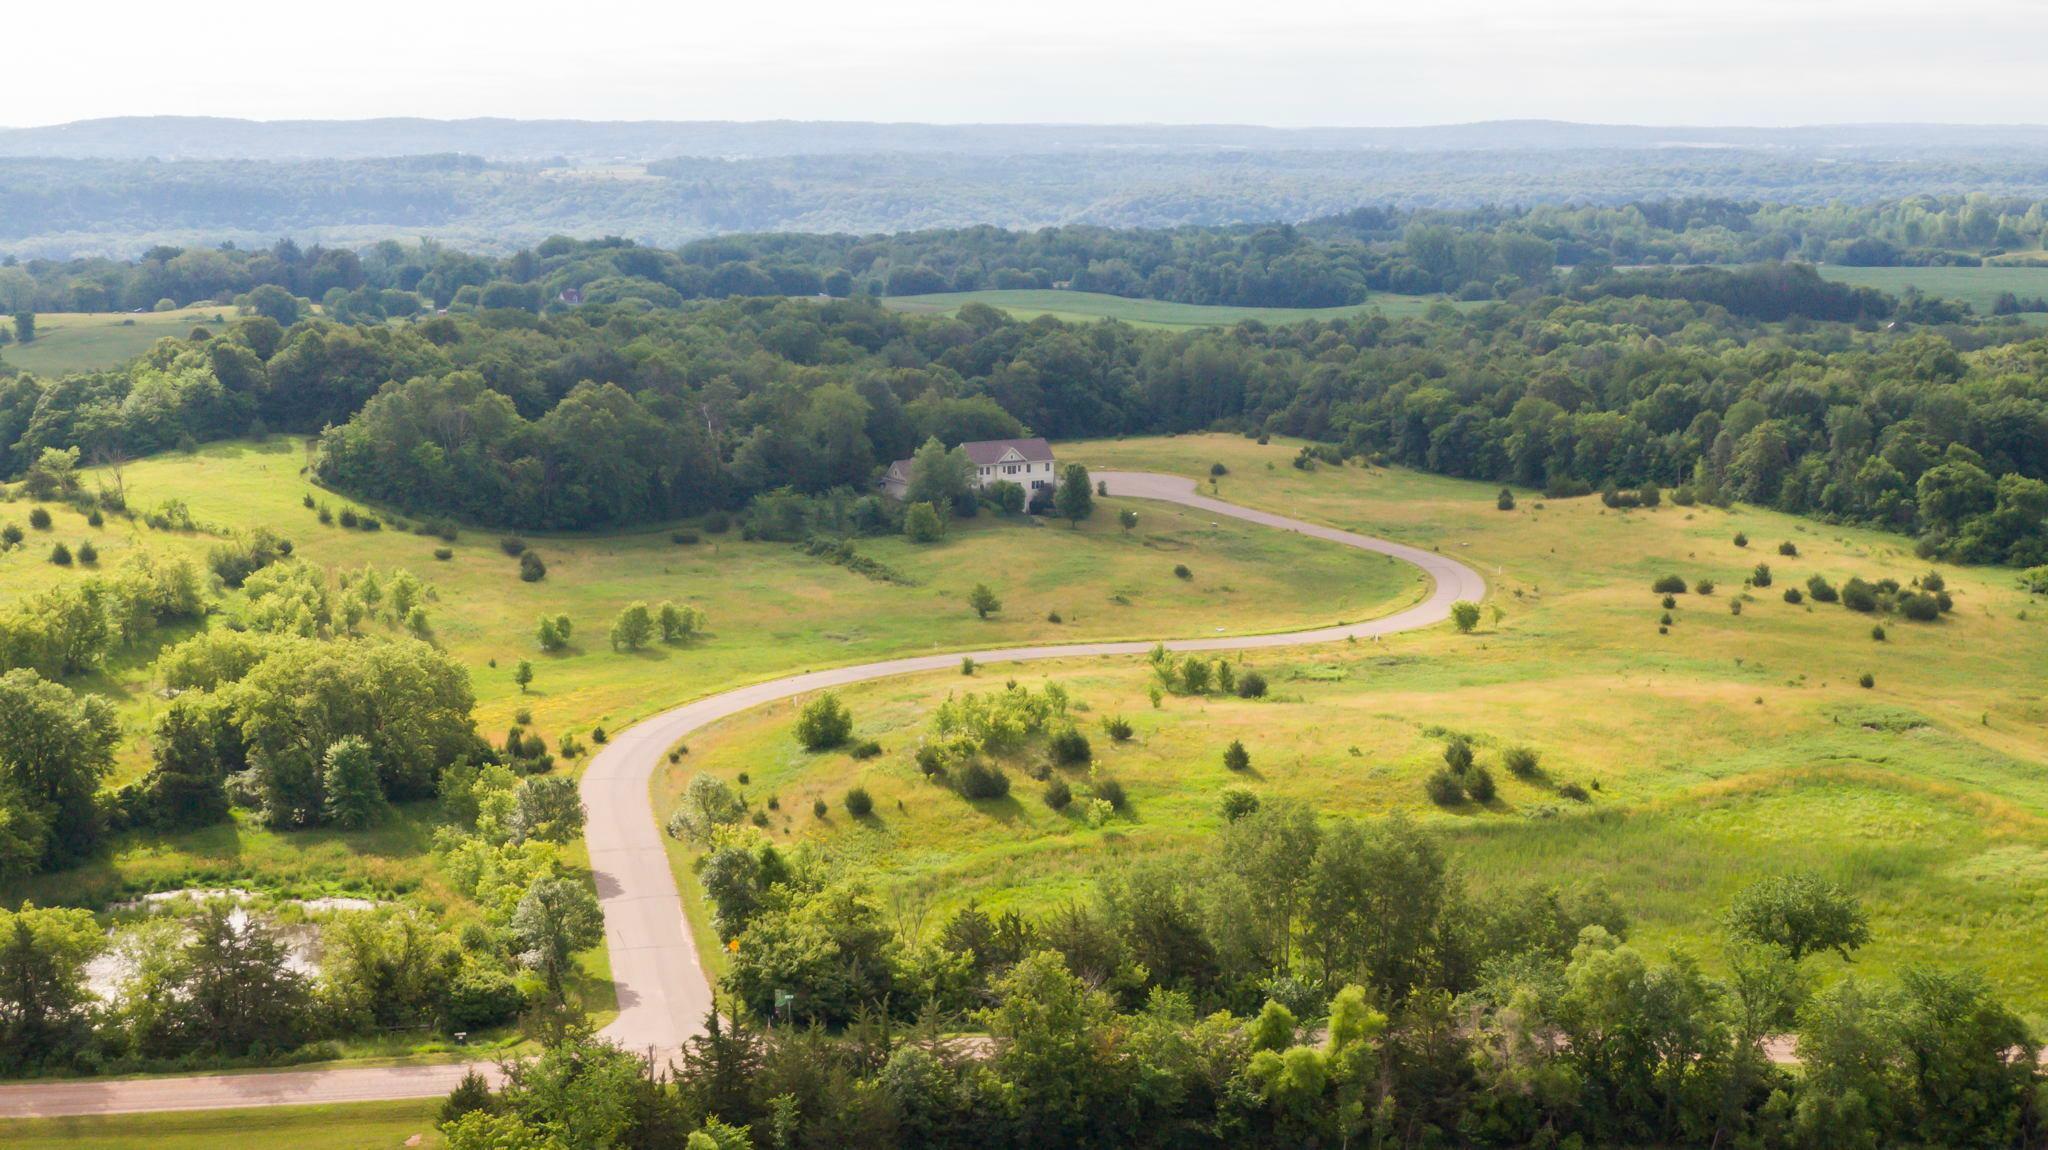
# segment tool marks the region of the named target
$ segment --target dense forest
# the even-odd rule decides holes
[[[1299,224],[1119,229],[1077,223],[1028,231],[981,227],[867,235],[778,233],[735,234],[661,250],[621,240],[573,241],[557,236],[506,256],[490,256],[433,243],[376,242],[360,250],[283,242],[250,248],[158,245],[131,259],[9,259],[0,263],[0,311],[132,311],[232,299],[268,285],[326,305],[342,317],[378,318],[464,303],[537,309],[572,290],[592,302],[639,298],[658,305],[739,295],[904,294],[1054,286],[1195,304],[1314,307],[1359,303],[1376,291],[1492,299],[1551,284],[1561,268],[1592,281],[1616,267],[1797,261],[1866,266],[1980,264],[1987,254],[2040,252],[2048,238],[2048,202],[1977,195],[1807,206],[1707,198],[1646,200],[1623,204],[1456,210],[1361,208]]]
[[[865,493],[878,469],[932,437],[947,443],[1030,432],[1058,438],[1219,428],[1296,435],[1338,446],[1343,455],[1568,494],[1656,483],[1702,500],[1732,499],[1917,534],[1928,553],[1972,562],[2048,563],[2048,345],[2022,326],[1876,327],[1857,308],[1889,306],[1889,298],[1830,285],[1794,267],[1619,280],[1637,294],[1542,295],[1465,312],[1167,334],[1116,324],[1023,323],[976,304],[951,317],[895,313],[866,298],[816,302],[767,297],[665,309],[625,300],[536,313],[502,306],[394,325],[256,316],[161,344],[128,370],[49,380],[20,376],[0,382],[0,475],[27,475],[49,451],[77,448],[88,462],[266,429],[320,436],[319,473],[329,484],[420,513],[551,530],[616,525],[736,508],[769,491]],[[1744,318],[1723,305],[1810,297],[1780,325]],[[1803,317],[1835,307],[1834,323]]]

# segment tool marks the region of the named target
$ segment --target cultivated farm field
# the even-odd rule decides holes
[[[196,326],[218,327],[234,318],[234,309],[215,305],[203,305],[159,312],[132,313],[39,313],[36,317],[36,338],[28,344],[10,342],[0,348],[0,362],[29,373],[49,377],[84,371],[107,370],[122,366],[146,352],[160,338],[186,335]]]
[[[1808,867],[1845,884],[1870,907],[1875,942],[1856,957],[1859,970],[1878,973],[1966,954],[2032,1020],[2048,1019],[2048,963],[2038,949],[2048,897],[2048,729],[2048,605],[2029,599],[2004,569],[1939,568],[1957,606],[1937,624],[1873,618],[1836,604],[1785,601],[1810,576],[1915,579],[1931,570],[1903,538],[1747,508],[1605,509],[1597,497],[1552,501],[1521,491],[1514,511],[1496,510],[1494,486],[1373,467],[1292,469],[1295,446],[1217,435],[1067,445],[1064,453],[1092,465],[1205,475],[1221,461],[1223,498],[1456,554],[1489,579],[1488,611],[1470,636],[1444,626],[1383,641],[1232,656],[1237,673],[1258,669],[1272,684],[1267,699],[1149,694],[1155,678],[1145,659],[1083,660],[875,682],[843,693],[861,737],[883,744],[877,759],[803,752],[790,734],[799,700],[737,717],[694,738],[688,755],[656,782],[658,812],[669,811],[692,773],[712,772],[757,800],[778,799],[768,830],[777,842],[814,844],[873,885],[904,922],[934,928],[966,901],[1043,913],[1092,896],[1094,870],[1139,856],[1197,854],[1220,823],[1224,787],[1303,799],[1332,815],[1407,814],[1445,834],[1475,889],[1601,885],[1629,911],[1639,943],[1685,948],[1711,967],[1719,962],[1718,918],[1737,889],[1769,873]],[[1007,757],[1008,798],[971,802],[924,780],[912,758],[942,700],[963,692],[1001,690],[1061,684],[1093,746],[1091,767],[1050,769],[1042,739]],[[1436,806],[1422,788],[1453,733],[1468,737],[1501,786],[1494,802]],[[1128,811],[1099,822],[1041,800],[1053,776],[1081,795],[1111,777],[1127,790]],[[1709,594],[1679,594],[1665,633],[1652,581],[1668,573],[1715,583]],[[1525,779],[1504,770],[1503,752],[1518,745],[1540,752],[1540,769]],[[856,784],[873,796],[873,815],[849,818],[842,797]],[[1226,770],[1221,754],[1234,738],[1250,751],[1248,771]],[[1118,744],[1099,725],[1109,715],[1128,719],[1135,737]],[[1744,587],[1759,562],[1771,566],[1771,587]],[[689,851],[674,846],[678,875],[690,875]]]

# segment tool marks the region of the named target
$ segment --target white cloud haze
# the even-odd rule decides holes
[[[2029,0],[1715,0],[1280,0],[1258,5],[1236,0],[1041,0],[1023,5],[946,0],[783,0],[773,3],[631,0],[484,3],[366,0],[338,7],[226,2],[196,7],[118,0],[96,4],[25,4],[6,15],[0,125],[25,126],[112,115],[199,114],[272,119],[388,116],[631,119],[840,119],[942,122],[1127,122],[1396,125],[1533,117],[1600,122],[1775,125],[1854,121],[2021,122],[2047,120],[2038,95],[2048,50]]]

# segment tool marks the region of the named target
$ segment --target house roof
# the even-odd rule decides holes
[[[966,442],[960,446],[977,466],[986,466],[1001,463],[1012,450],[1025,462],[1052,462],[1054,457],[1051,449],[1044,438],[1029,438]]]

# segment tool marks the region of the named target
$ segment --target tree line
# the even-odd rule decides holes
[[[1145,860],[1097,873],[1093,894],[1037,917],[965,907],[931,930],[812,853],[727,835],[702,862],[732,959],[709,1030],[664,1067],[588,1040],[569,1040],[516,1067],[500,1091],[472,1079],[442,1109],[451,1147],[872,1147],[1735,1146],[1795,1150],[1867,1145],[2029,1146],[2042,1132],[2032,1034],[1973,972],[1916,967],[1891,980],[1852,975],[1843,961],[1870,940],[1868,916],[1842,888],[1809,873],[1769,876],[1739,894],[1725,916],[1718,975],[1683,950],[1660,956],[1629,941],[1629,921],[1599,889],[1471,892],[1434,837],[1402,820],[1326,821],[1299,804],[1252,801],[1229,810],[1217,838],[1186,858]],[[1797,1066],[1772,1057],[1786,1036],[1796,1040]]]

